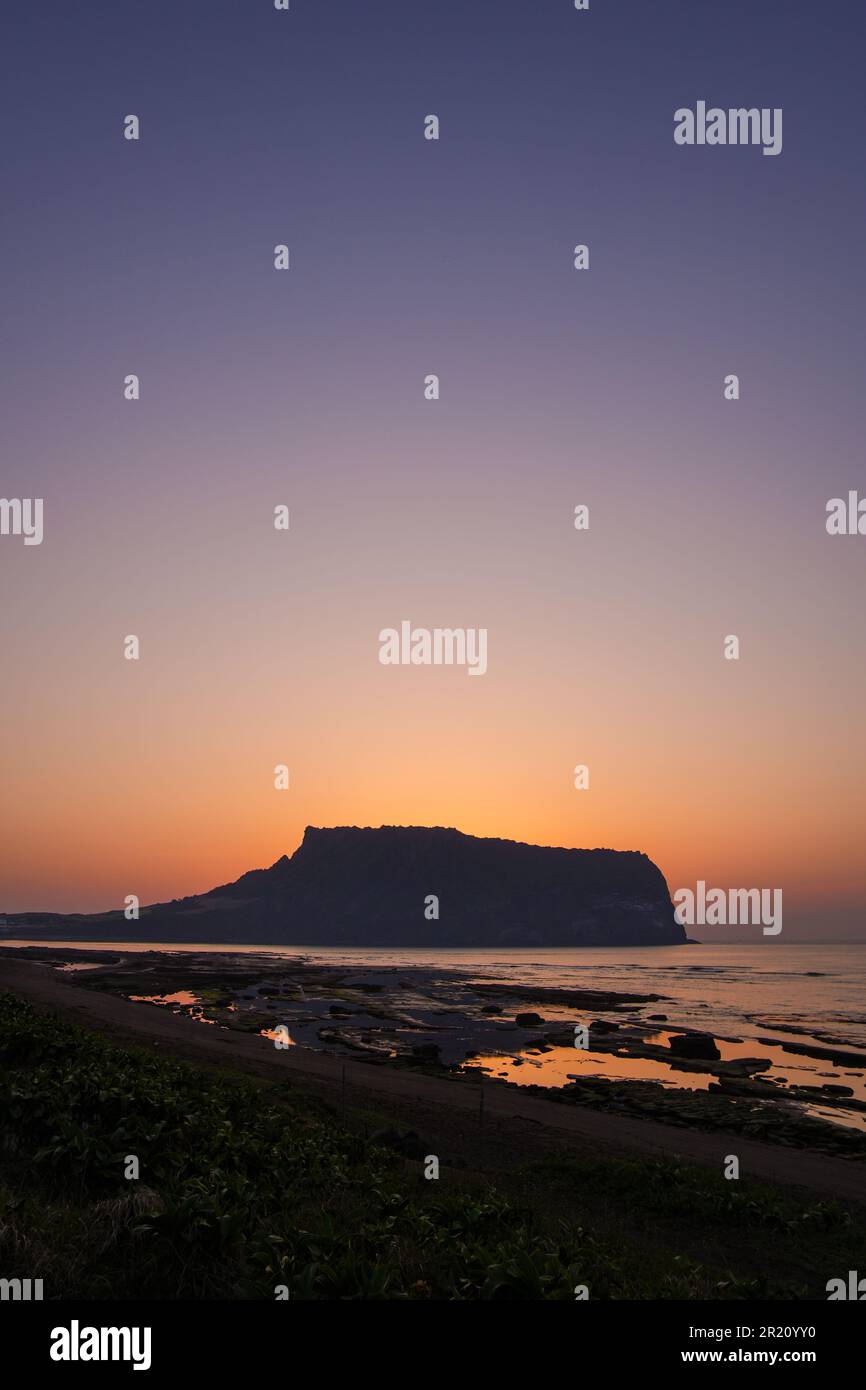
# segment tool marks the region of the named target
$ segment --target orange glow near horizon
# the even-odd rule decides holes
[[[272,499],[286,492],[281,475],[254,482],[238,521],[236,492],[216,486],[183,539],[141,483],[134,546],[117,533],[109,498],[98,550],[81,550],[71,524],[37,551],[3,550],[11,594],[26,594],[31,620],[13,625],[5,641],[4,695],[18,717],[7,726],[0,828],[0,912],[110,910],[134,892],[143,904],[201,892],[294,851],[306,825],[444,825],[472,834],[554,845],[642,850],[657,864],[671,889],[696,883],[783,888],[787,924],[798,910],[815,935],[863,930],[866,872],[859,827],[866,823],[866,728],[859,716],[863,656],[848,636],[860,619],[857,546],[827,550],[821,533],[768,554],[759,521],[742,521],[742,560],[731,570],[724,524],[707,540],[698,500],[672,564],[660,563],[666,515],[656,472],[632,473],[629,511],[622,521],[621,482],[594,475],[595,529],[580,536],[569,523],[575,484],[552,484],[542,506],[534,477],[516,472],[496,489],[457,468],[426,501],[423,527],[406,529],[412,501],[394,481],[402,454],[381,465],[390,486],[353,477],[333,501],[323,443],[320,479],[312,466],[293,491],[300,517],[283,536],[267,526]],[[378,662],[378,633],[407,619],[419,626],[486,626],[488,673],[475,679],[458,667],[385,667]],[[141,661],[123,660],[122,637],[132,631],[141,637]],[[741,636],[741,661],[723,660],[723,637],[732,630]],[[442,470],[439,448],[417,459],[419,478]],[[275,791],[273,769],[282,762],[291,770],[289,791]],[[506,477],[509,451],[526,452],[504,438],[494,456]],[[576,764],[590,767],[590,790],[574,790]]]
[[[110,675],[101,708],[76,711],[77,745],[63,740],[59,710],[44,709],[41,742],[19,745],[13,815],[4,832],[4,856],[16,847],[11,889],[5,888],[2,911],[116,909],[131,891],[145,904],[201,892],[295,851],[307,825],[444,825],[477,835],[572,847],[642,850],[659,866],[671,889],[703,880],[722,885],[778,885],[803,912],[856,900],[863,887],[854,829],[863,809],[841,766],[813,769],[809,795],[770,707],[764,725],[734,747],[737,712],[718,699],[713,706],[716,750],[703,738],[708,706],[684,708],[676,723],[659,724],[659,692],[648,679],[642,693],[643,719],[627,726],[631,701],[615,679],[593,703],[590,717],[570,719],[564,682],[556,702],[536,695],[531,678],[513,686],[495,669],[478,681],[457,670],[391,670],[380,666],[373,659],[344,711],[342,684],[332,672],[287,715],[272,692],[260,705],[255,724],[236,723],[232,689],[196,717],[196,692],[159,692],[166,702],[154,706],[154,680],[145,665]],[[590,791],[574,790],[572,769],[579,760],[590,767]],[[273,789],[273,766],[280,761],[290,766],[290,790]],[[46,747],[44,728],[57,730]],[[832,821],[820,808],[834,806]]]

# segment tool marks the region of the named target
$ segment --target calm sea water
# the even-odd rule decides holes
[[[280,958],[371,968],[391,967],[465,973],[471,977],[506,983],[527,982],[562,988],[595,988],[664,995],[665,1002],[648,1011],[668,1014],[669,1022],[737,1036],[749,1036],[782,1023],[844,1039],[866,1048],[866,943],[825,945],[765,943],[658,948],[446,950],[309,948],[305,947],[179,945],[172,943],[137,943],[4,941],[0,944],[129,951],[162,950],[183,952],[264,953]]]
[[[281,961],[345,965],[371,979],[394,982],[401,1007],[442,1029],[441,1005],[464,996],[464,986],[471,981],[660,995],[658,1002],[634,1008],[638,1019],[659,1013],[666,1020],[653,1040],[666,1046],[667,1028],[692,1027],[715,1035],[724,1060],[760,1056],[768,1061],[767,1079],[781,1086],[848,1085],[856,1101],[866,1102],[866,1069],[858,1062],[835,1067],[830,1060],[792,1054],[761,1039],[825,1045],[830,1041],[866,1051],[866,945],[781,945],[777,942],[727,946],[707,945],[671,948],[458,950],[319,949],[303,947],[178,945],[173,943],[37,942],[5,941],[4,945],[46,945],[57,949],[138,952],[157,949],[180,954],[258,954],[270,957],[278,969],[264,968],[276,979]],[[560,1086],[579,1074],[627,1080],[655,1080],[668,1087],[705,1089],[713,1078],[709,1073],[682,1072],[664,1062],[558,1046],[542,1055],[521,1052],[521,1039],[512,1022],[491,1044],[500,1051],[481,1051],[470,1064],[515,1083]],[[824,1104],[816,1094],[807,1111],[835,1123],[866,1129],[866,1112]],[[547,1003],[541,1006],[544,1017],[569,1023],[578,1016],[573,1007]],[[302,1026],[292,1021],[297,1042],[316,1047],[319,1018]],[[461,1039],[458,1026],[449,1060],[461,1060],[467,1048],[480,1046],[472,1036]],[[448,1030],[434,1035],[447,1048]],[[517,1004],[505,1005],[503,1024]]]

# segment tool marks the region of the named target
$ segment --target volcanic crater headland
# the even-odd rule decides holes
[[[7,925],[19,935],[61,935],[65,938],[330,946],[474,947],[529,946],[636,946],[681,944],[688,938],[675,916],[665,878],[643,852],[542,847],[505,840],[473,837],[452,828],[378,827],[307,828],[296,852],[206,893],[142,908],[138,922],[127,921],[122,912],[82,915],[25,913],[7,917]],[[437,917],[429,903],[435,895]]]

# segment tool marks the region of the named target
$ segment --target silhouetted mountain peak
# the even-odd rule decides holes
[[[503,839],[474,837],[451,826],[306,826],[301,844],[290,858],[284,855],[269,869],[250,871],[237,881],[196,899],[199,914],[213,903],[213,926],[223,932],[232,925],[225,911],[226,899],[237,902],[236,924],[250,940],[315,945],[491,946],[495,945],[668,944],[686,940],[684,931],[675,921],[666,884],[657,867],[642,852],[544,847]],[[430,897],[438,898],[438,916],[431,915]]]
[[[306,827],[301,844],[291,857],[284,854],[269,868],[248,871],[235,881],[196,896],[143,909],[140,929],[153,939],[318,946],[489,947],[516,945],[564,946],[673,944],[686,941],[684,929],[676,922],[666,883],[658,868],[642,852],[547,847],[500,839],[474,837],[451,827],[385,826]],[[69,920],[78,936],[93,930],[92,919],[80,917]]]

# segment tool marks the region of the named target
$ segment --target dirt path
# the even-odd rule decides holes
[[[297,1048],[277,1050],[269,1039],[210,1027],[156,1007],[139,1004],[69,984],[50,967],[0,957],[0,985],[117,1041],[132,1040],[156,1047],[185,1060],[291,1082],[339,1107],[343,1104],[370,1110],[441,1144],[439,1152],[490,1151],[502,1164],[508,1151],[518,1160],[552,1148],[581,1154],[618,1153],[678,1156],[722,1171],[726,1154],[738,1154],[741,1174],[798,1187],[826,1196],[866,1202],[866,1163],[772,1145],[734,1135],[689,1130],[652,1121],[569,1107],[490,1081],[463,1083]]]

